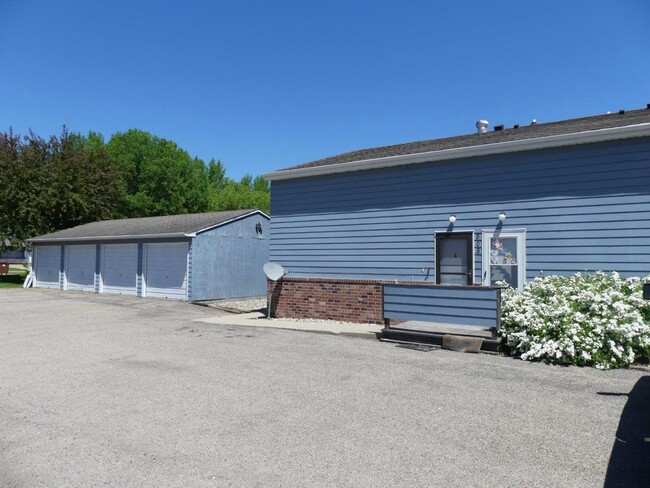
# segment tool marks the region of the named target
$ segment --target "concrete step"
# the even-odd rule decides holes
[[[457,335],[444,333],[416,331],[394,327],[381,329],[381,339],[386,339],[407,342],[437,345],[444,348],[464,352],[477,352],[481,351],[490,352],[499,352],[499,342],[501,341],[489,338],[464,335]]]

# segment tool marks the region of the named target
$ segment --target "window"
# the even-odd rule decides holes
[[[483,231],[482,255],[483,273],[483,285],[488,286],[493,286],[500,282],[507,282],[511,287],[522,290],[525,283],[525,257],[525,230],[507,230],[497,232]]]

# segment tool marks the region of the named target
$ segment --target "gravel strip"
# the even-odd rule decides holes
[[[277,317],[270,320],[277,321],[289,322],[312,323],[324,324],[341,325],[356,325],[354,326],[362,325],[366,325],[377,326],[377,324],[369,323],[353,323],[349,322],[332,320],[322,319],[293,318],[287,317]]]
[[[266,297],[252,297],[254,298],[240,299],[232,299],[201,302],[202,305],[206,305],[210,307],[232,311],[247,312],[257,311],[267,307]]]

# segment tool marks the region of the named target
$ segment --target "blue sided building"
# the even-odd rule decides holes
[[[422,293],[421,287],[447,286],[451,289],[490,287],[502,282],[519,289],[536,276],[601,270],[619,272],[623,277],[650,275],[650,104],[648,108],[554,122],[488,129],[488,121],[479,121],[475,132],[465,135],[354,151],[268,173],[272,191],[270,259],[289,270],[275,294],[275,314],[379,322],[390,316],[385,307],[403,307],[391,316],[418,319],[418,300],[382,297],[378,306],[376,298],[377,286],[406,284],[404,295]],[[458,303],[451,292],[438,291],[450,317],[441,314],[440,321],[448,321]]]

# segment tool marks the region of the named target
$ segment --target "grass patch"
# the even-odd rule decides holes
[[[0,288],[17,288],[21,287],[24,281],[27,274],[26,272],[22,272],[18,273],[13,273],[5,275],[0,275]]]

